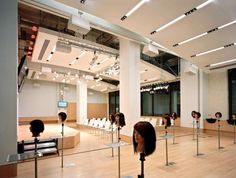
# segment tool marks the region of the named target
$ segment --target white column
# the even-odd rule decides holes
[[[18,1],[2,1],[0,8],[1,15],[0,16],[1,29],[0,38],[1,43],[0,44],[0,83],[0,99],[1,103],[0,110],[0,139],[1,143],[0,150],[0,164],[5,163],[8,154],[13,154],[17,153],[17,120],[17,76],[18,46],[18,32],[17,34],[18,26],[18,20],[17,7]],[[1,172],[0,175],[1,178]]]
[[[121,134],[128,136],[132,136],[133,128],[134,124],[139,121],[140,115],[140,75],[139,71],[140,61],[140,45],[137,43],[129,41],[125,39],[120,39],[120,112],[124,113],[126,121],[126,126],[122,129]]]
[[[87,117],[87,84],[86,80],[82,79],[81,78],[79,82],[77,82],[76,94],[77,100],[76,98],[77,103],[76,106],[77,118],[76,120],[77,124],[83,124],[85,120]]]
[[[184,127],[192,127],[192,120],[191,113],[193,110],[197,111],[201,113],[201,117],[200,128],[203,128],[203,119],[207,118],[208,94],[208,75],[201,70],[196,67],[192,67],[191,63],[185,60],[181,59],[181,79],[180,83],[181,87],[181,126]]]

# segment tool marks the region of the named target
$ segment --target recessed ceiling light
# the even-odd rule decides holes
[[[76,78],[72,77],[71,80],[74,80]]]
[[[124,20],[133,13],[144,4],[144,3],[150,1],[148,0],[141,0],[137,5],[133,7],[130,11],[121,18],[122,22]]]
[[[53,78],[53,82],[54,81],[57,79]]]
[[[153,34],[154,34],[162,30],[175,23],[179,21],[185,17],[191,14],[197,10],[201,9],[202,8],[212,2],[214,0],[209,0],[201,4],[195,8],[192,9],[185,13],[181,15],[175,19],[164,25],[160,27],[152,32],[150,33]]]

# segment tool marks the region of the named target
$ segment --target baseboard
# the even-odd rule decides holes
[[[0,177],[3,178],[9,178],[16,177],[17,175],[17,163],[13,163],[15,164],[1,165],[0,166]]]

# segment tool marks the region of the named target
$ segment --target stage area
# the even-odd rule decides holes
[[[59,150],[61,147],[61,134],[62,128],[61,124],[47,124],[43,125],[45,126],[44,132],[40,135],[39,139],[58,138],[58,144]],[[65,125],[64,128],[64,148],[73,148],[79,143],[80,139],[80,134],[78,130],[72,128]],[[33,140],[32,134],[29,129],[30,126],[28,125],[22,125],[18,127],[18,141],[26,140],[25,141]]]

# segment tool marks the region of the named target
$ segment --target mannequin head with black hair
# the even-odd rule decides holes
[[[124,114],[119,112],[120,113],[116,113],[115,116],[116,124],[118,127],[122,127],[126,125],[125,121],[125,117]]]
[[[133,138],[133,142],[134,152],[137,153],[144,153],[146,157],[147,156],[151,154],[155,151],[156,147],[156,135],[154,127],[148,122],[146,121],[140,121],[134,125]]]
[[[216,112],[215,115],[216,119],[220,120],[221,116],[222,118],[222,113],[220,112]]]
[[[44,124],[42,120],[32,120],[30,123],[30,130],[32,133],[32,137],[39,137],[40,136],[40,132],[41,134],[44,130]]]
[[[67,114],[64,112],[60,112],[59,114],[58,112],[58,117],[62,123],[64,123],[67,117]]]
[[[201,116],[200,112],[196,112],[196,110],[194,116],[196,117],[193,117],[197,120],[199,120]]]
[[[236,120],[236,113],[232,113],[232,119],[235,120]]]

